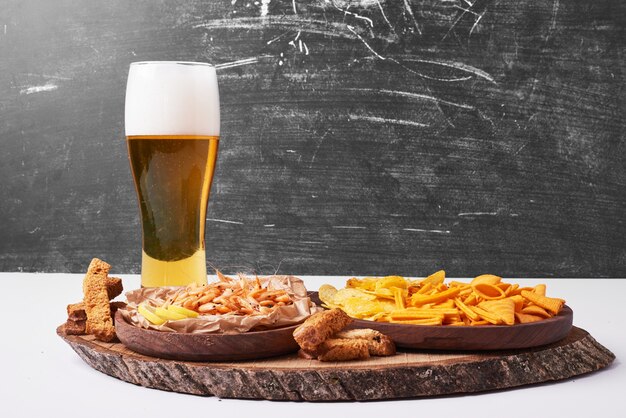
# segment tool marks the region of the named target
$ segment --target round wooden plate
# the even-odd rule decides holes
[[[369,328],[377,330],[387,335],[395,341],[396,346],[413,349],[454,350],[500,350],[530,348],[549,344],[565,338],[571,330],[573,321],[573,311],[565,305],[558,315],[548,319],[531,323],[508,326],[504,325],[460,326],[431,326],[387,323],[355,319],[349,328]],[[310,292],[310,296],[313,301],[320,304],[317,292]]]
[[[282,355],[297,351],[299,347],[293,338],[293,332],[297,325],[269,330],[253,331],[237,334],[199,334],[168,332],[163,332],[140,328],[128,323],[118,310],[115,317],[115,327],[118,338],[125,346],[134,351],[145,355],[167,359],[191,361],[234,361],[258,359]]]

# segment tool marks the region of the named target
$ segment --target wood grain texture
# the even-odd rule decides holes
[[[163,332],[141,328],[130,324],[123,318],[121,312],[116,312],[115,317],[115,330],[118,338],[126,347],[136,352],[151,356],[176,360],[203,361],[237,361],[264,358],[297,352],[299,348],[293,337],[293,333],[297,325],[268,330],[260,330],[249,332],[228,334],[216,333],[203,334],[193,333]]]
[[[123,138],[123,111],[125,84],[129,62],[143,60],[194,60],[218,63],[223,119],[219,161],[208,211],[207,252],[209,261],[224,270],[269,273],[277,270],[298,274],[400,274],[421,276],[444,267],[450,276],[470,276],[485,272],[528,277],[626,277],[626,175],[624,34],[626,3],[622,1],[543,0],[495,1],[381,0],[162,1],[85,1],[4,0],[0,12],[0,102],[2,152],[0,156],[0,271],[83,272],[91,257],[101,257],[121,272],[140,271],[140,228],[136,201]]]
[[[394,356],[373,358],[368,360],[339,363],[327,363],[301,359],[294,355],[256,361],[228,363],[197,363],[166,360],[143,356],[129,350],[119,343],[113,344],[102,343],[89,336],[67,336],[61,325],[56,331],[87,364],[99,371],[130,383],[162,390],[225,398],[240,398],[303,401],[373,400],[433,396],[448,394],[478,392],[560,380],[602,369],[610,364],[616,356],[596,341],[584,330],[574,327],[568,337],[554,344],[534,349],[480,353],[430,352],[401,352]]]

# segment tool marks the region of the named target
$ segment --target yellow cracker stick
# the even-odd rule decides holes
[[[477,296],[473,293],[472,293],[466,297],[463,301],[467,306],[469,306],[476,305],[478,302]]]
[[[416,293],[421,294],[425,294],[431,290],[432,288],[433,290],[433,286],[431,283],[427,283],[423,285]]]
[[[394,288],[393,287],[392,292],[394,295],[395,302],[397,310],[398,309],[404,309],[405,307],[403,292],[404,291],[400,288]]]
[[[524,298],[545,309],[554,315],[558,314],[565,302],[561,299],[547,297],[533,292],[526,291],[522,291],[521,294]]]
[[[499,316],[485,310],[477,306],[473,306],[470,308],[482,318],[492,324],[497,325],[502,323],[502,322]]]
[[[422,312],[396,312],[388,313],[387,318],[393,321],[417,320],[428,319],[435,319],[442,323],[444,318],[443,314],[432,313]]]
[[[457,287],[451,288],[442,292],[437,293],[433,295],[421,295],[417,293],[412,295],[411,300],[411,304],[415,306],[423,305],[429,303],[438,303],[444,301],[449,298],[453,298],[458,295],[461,289]]]
[[[453,299],[449,299],[445,301],[437,304],[432,308],[454,308],[455,306],[454,301]]]
[[[397,321],[395,320],[389,322],[396,323],[404,324],[423,325],[442,325],[442,320],[437,318],[433,318],[431,319],[427,319],[405,320],[400,320]]]
[[[472,310],[465,304],[459,299],[455,299],[455,304],[459,310],[460,309],[471,321],[476,321],[480,320],[480,316]]]
[[[445,315],[443,320],[443,324],[449,324],[461,322],[461,317],[459,313],[457,312],[456,314],[452,315]]]

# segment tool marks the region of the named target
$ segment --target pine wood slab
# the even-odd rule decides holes
[[[102,343],[89,336],[66,335],[63,324],[57,328],[57,334],[66,341],[85,362],[96,370],[130,383],[152,388],[183,393],[231,398],[307,401],[332,401],[369,400],[420,397],[494,390],[565,379],[605,368],[616,357],[584,330],[574,326],[565,339],[549,345],[530,349],[489,352],[400,351],[396,356],[355,362],[327,363],[300,359],[295,354],[255,361],[208,363],[178,361],[149,357],[133,352],[120,343]]]

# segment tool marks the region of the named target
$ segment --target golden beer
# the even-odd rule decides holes
[[[130,164],[139,203],[142,229],[142,254],[141,283],[143,287],[182,286],[193,283],[202,284],[207,282],[205,243],[205,226],[207,206],[218,153],[219,137],[219,100],[215,68],[202,62],[134,62],[130,68],[126,94],[126,137]]]
[[[127,137],[128,152],[138,197],[143,231],[142,284],[145,287],[185,285],[194,282],[201,284],[206,282],[205,229],[206,209],[217,158],[219,137],[213,136],[133,136]]]

